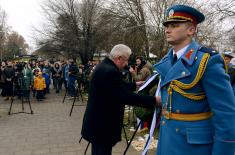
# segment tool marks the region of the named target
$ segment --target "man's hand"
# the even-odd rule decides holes
[[[134,73],[136,71],[131,67],[130,66],[129,71],[130,73]]]
[[[161,107],[161,97],[159,96],[154,97],[156,98],[156,105],[157,107]]]

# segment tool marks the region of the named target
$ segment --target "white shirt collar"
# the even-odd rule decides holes
[[[178,51],[176,53],[173,49],[173,55],[176,54],[177,55],[177,59],[178,59],[184,54],[186,50],[189,46],[188,44],[187,46],[186,46]]]

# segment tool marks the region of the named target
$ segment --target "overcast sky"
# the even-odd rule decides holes
[[[7,24],[13,28],[11,29],[17,32],[24,37],[27,43],[31,46],[35,47],[33,40],[31,39],[32,33],[32,26],[37,26],[41,24],[43,19],[42,13],[40,7],[42,0],[0,0],[0,5],[2,9],[6,11],[8,18]]]

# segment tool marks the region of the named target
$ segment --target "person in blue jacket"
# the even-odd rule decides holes
[[[193,38],[197,30],[197,24],[201,23],[206,18],[203,14],[194,8],[184,5],[175,5],[166,10],[167,18],[164,22],[166,39],[172,47],[164,58],[159,63],[154,66],[157,71],[160,75],[161,83],[160,82],[162,105],[162,113],[157,155],[235,155],[235,103],[233,91],[230,83],[228,74],[226,74],[224,61],[221,54],[215,52],[198,44]]]
[[[44,96],[48,93],[50,92],[49,89],[51,81],[50,78],[49,74],[47,73],[45,68],[44,67],[42,74],[42,75],[45,79],[46,87],[44,91]]]

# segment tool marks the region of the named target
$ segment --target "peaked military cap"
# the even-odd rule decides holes
[[[167,18],[166,21],[163,22],[164,27],[165,26],[169,23],[174,22],[192,22],[195,26],[200,23],[204,21],[205,19],[205,15],[196,9],[186,5],[174,5],[167,9],[166,14]]]
[[[224,52],[224,55],[225,57],[234,58],[234,55],[233,57],[232,52],[227,51],[229,52]]]

